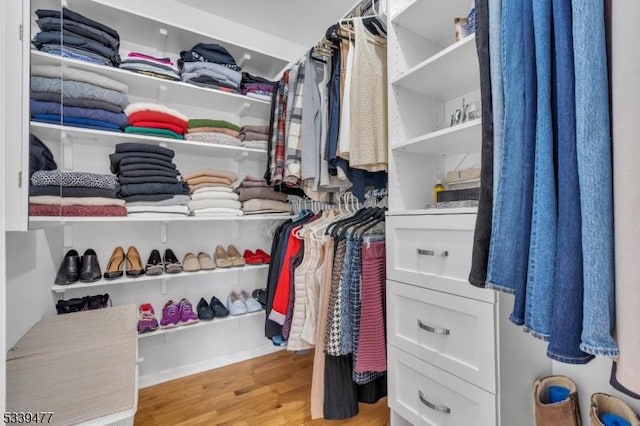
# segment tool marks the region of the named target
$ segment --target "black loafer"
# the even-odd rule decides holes
[[[67,252],[64,257],[61,263],[55,279],[55,284],[62,285],[68,285],[76,282],[79,280],[80,270],[80,259],[79,255],[76,250],[71,249]]]
[[[171,249],[166,249],[163,260],[164,261],[165,271],[170,274],[181,273],[183,270],[182,266],[178,259],[174,253]]]
[[[215,315],[214,311],[204,298],[201,298],[197,306],[198,319],[203,320],[210,320],[214,319]]]
[[[81,282],[86,283],[94,282],[100,280],[102,276],[101,270],[99,265],[98,258],[96,252],[92,249],[87,249],[84,253],[82,257],[80,274],[79,278]]]
[[[157,249],[153,249],[148,259],[145,269],[145,274],[151,276],[160,275],[164,272],[164,267],[160,253]]]
[[[224,305],[221,301],[214,296],[211,300],[210,305],[211,309],[214,311],[215,317],[225,317],[229,315],[229,311]]]

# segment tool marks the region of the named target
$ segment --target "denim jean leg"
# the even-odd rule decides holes
[[[617,357],[619,352],[612,335],[614,324],[613,222],[612,203],[612,174],[607,62],[605,36],[603,0],[572,0],[574,57],[575,62],[576,122],[577,155],[582,219],[582,238],[584,279],[583,324],[581,349],[589,354]]]
[[[554,60],[552,95],[554,120],[553,124],[554,138],[557,142],[557,189],[558,209],[557,250],[551,331],[547,353],[550,358],[562,362],[574,364],[584,364],[594,357],[580,350],[583,315],[583,279],[580,195],[577,164],[575,120],[575,80],[573,50],[571,6],[566,0],[553,0]]]
[[[524,87],[523,80],[524,62],[522,28],[522,0],[504,2],[502,9],[502,55],[504,90],[504,139],[501,146],[500,175],[497,185],[498,189],[495,194],[492,230],[489,255],[487,287],[511,293],[515,292],[516,268],[519,239],[513,236],[522,230],[521,212],[519,200],[523,187],[523,159]]]
[[[556,191],[554,164],[554,141],[552,131],[551,96],[551,46],[552,26],[551,3],[545,0],[533,0],[533,8],[537,85],[537,101],[534,190],[526,297],[525,326],[533,336],[546,340],[549,338],[551,319],[555,269],[556,238],[557,220]]]
[[[489,21],[488,0],[476,0],[475,4],[476,16],[476,43],[480,72],[480,80],[482,119],[481,179],[479,203],[474,235],[474,243],[472,253],[471,269],[469,275],[469,281],[473,286],[484,287],[486,282],[487,265],[491,231],[493,203],[493,126],[491,92],[491,80],[489,46]]]
[[[537,103],[536,94],[536,72],[535,49],[532,0],[524,0],[522,21],[524,50],[524,85],[525,93],[523,145],[523,183],[521,197],[520,212],[522,225],[518,230],[517,237],[519,241],[516,267],[516,283],[514,305],[510,320],[517,325],[523,325],[525,321],[525,309],[530,237],[533,195],[534,167],[536,123],[536,107]]]
[[[497,194],[497,183],[500,177],[501,169],[501,158],[502,154],[501,149],[504,126],[504,103],[503,80],[502,47],[502,0],[489,0],[489,42],[490,62],[491,84],[491,96],[493,119],[493,153],[494,157],[493,180],[493,196],[495,201]]]

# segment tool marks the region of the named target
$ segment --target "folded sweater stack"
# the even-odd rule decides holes
[[[233,146],[241,146],[241,142],[238,138],[240,128],[236,125],[223,120],[205,119],[191,119],[188,123],[188,129],[184,139],[191,141],[201,142]]]
[[[180,81],[179,70],[169,58],[158,58],[138,52],[129,52],[126,59],[120,64],[120,68],[136,73],[150,76],[162,79],[176,81]]]
[[[128,103],[128,86],[115,80],[96,73],[68,67],[43,65],[31,67],[31,117],[35,121],[108,131],[121,132],[123,128],[127,126],[127,117],[123,112]]]
[[[191,83],[195,85],[217,89],[234,93],[240,93],[242,74],[234,59],[225,48],[216,44],[209,44],[199,43],[190,50],[181,52],[181,57],[178,63],[181,70],[181,77],[182,81]]]
[[[266,150],[268,146],[268,140],[269,126],[244,126],[240,129],[239,138],[242,142],[242,146],[249,148],[262,149]]]
[[[233,172],[217,170],[199,170],[182,176],[184,181],[189,185],[191,196],[189,204],[189,208],[192,214],[196,216],[227,215],[239,216],[242,215],[241,204],[239,200],[238,194],[233,192],[233,182],[237,179],[237,175]]]
[[[188,123],[189,119],[183,114],[175,110],[159,104],[143,102],[137,102],[129,105],[125,110],[128,120],[129,126],[124,129],[126,133],[138,134],[159,137],[163,137],[177,139],[183,139],[188,127]]]
[[[118,67],[120,60],[119,52],[120,38],[118,32],[103,24],[88,18],[65,7],[62,11],[39,9],[35,11],[38,18],[36,22],[41,30],[34,38],[33,43],[37,49],[50,54],[101,65]]]
[[[242,203],[242,209],[245,215],[273,213],[289,213],[291,208],[287,200],[286,194],[274,191],[273,187],[269,186],[264,179],[256,178],[248,175],[241,183],[239,187],[234,191],[239,195],[239,199]]]
[[[29,214],[33,216],[126,216],[127,212],[124,206],[124,201],[117,198],[118,183],[114,175],[105,175],[82,172],[71,172],[49,171],[40,170],[33,174],[30,181]]]
[[[126,201],[126,209],[130,215],[142,214],[149,215],[188,215],[188,192],[188,187],[178,178],[179,172],[173,161],[175,153],[171,149],[140,143],[121,143],[116,146],[116,152],[110,155],[111,171],[117,175],[120,185],[119,197]]]
[[[267,101],[272,101],[273,92],[276,82],[271,81],[258,76],[255,76],[249,73],[243,72],[241,85],[242,87],[242,93],[249,97]]]

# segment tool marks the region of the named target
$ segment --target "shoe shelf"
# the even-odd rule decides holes
[[[477,89],[480,83],[478,69],[478,62],[475,41],[475,33],[467,37],[443,50],[407,71],[404,75],[398,77],[392,81],[392,85],[404,88],[437,100],[451,100]]]
[[[477,214],[477,207],[459,207],[455,208],[441,208],[421,209],[399,210],[391,210],[386,213],[386,216],[406,216],[439,215],[462,214]]]
[[[186,325],[182,325],[170,328],[160,328],[154,331],[140,334],[138,334],[138,339],[143,339],[155,336],[164,335],[191,330],[202,327],[233,322],[233,321],[248,318],[264,316],[266,311],[262,310],[261,311],[234,316],[230,315],[222,318],[214,318],[213,320],[207,321],[199,320],[198,322]]]
[[[128,85],[129,89],[128,95],[138,98],[161,100],[165,104],[171,105],[178,104],[184,104],[206,110],[223,111],[242,116],[257,118],[263,120],[268,120],[270,113],[270,102],[245,96],[240,94],[226,92],[214,89],[202,87],[179,81],[164,80],[114,67],[109,67],[61,57],[34,50],[31,50],[31,62],[32,66],[41,65],[58,65],[85,70],[103,75]]]
[[[223,145],[166,138],[159,138],[148,136],[114,132],[65,126],[54,124],[35,122],[30,122],[30,131],[43,140],[50,141],[57,140],[72,145],[88,145],[113,146],[125,142],[131,142],[146,143],[151,145],[162,146],[187,155],[206,155],[218,158],[226,158],[260,160],[266,157],[266,150]]]
[[[466,0],[449,0],[445,1],[437,0],[415,0],[410,3],[401,9],[391,17],[392,24],[402,27],[420,36],[425,39],[443,47],[450,45],[454,35],[454,17],[466,17],[469,10],[470,1]],[[443,16],[450,17],[450,19],[442,19]],[[439,11],[434,14],[434,10]]]
[[[104,223],[143,222],[157,222],[161,223],[174,222],[242,222],[255,221],[278,220],[285,220],[293,217],[288,214],[257,214],[259,215],[236,216],[177,216],[173,217],[169,216],[153,216],[139,217],[135,216],[113,217],[104,216],[100,217],[48,216],[29,216],[29,229],[32,230],[59,226],[70,223],[102,222]]]
[[[63,285],[53,284],[51,288],[52,292],[57,293],[64,293],[67,291],[78,289],[93,288],[111,286],[117,286],[132,285],[136,283],[152,281],[169,281],[177,279],[205,276],[213,276],[221,274],[255,271],[265,270],[269,268],[269,264],[262,264],[260,265],[247,265],[242,267],[224,268],[217,268],[213,270],[192,272],[185,272],[174,274],[164,273],[160,275],[156,275],[152,276],[144,275],[134,278],[126,276],[113,280],[102,279],[98,281],[90,283],[76,283],[68,285]]]
[[[472,152],[476,152],[480,150],[481,133],[481,119],[476,119],[465,123],[436,131],[396,144],[391,147],[394,150],[432,156],[452,156]]]

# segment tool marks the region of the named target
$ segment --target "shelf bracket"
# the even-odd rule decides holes
[[[167,295],[168,293],[168,285],[169,279],[167,278],[163,278],[161,281],[161,294],[163,295]]]
[[[157,56],[161,58],[164,57],[166,49],[166,45],[168,36],[168,30],[164,28],[159,28],[159,33],[161,37],[161,44],[160,42],[161,49],[157,49]]]
[[[63,170],[73,170],[73,147],[69,140],[68,133],[63,131],[61,134],[62,148]]]
[[[160,238],[161,244],[166,244],[168,240],[168,222],[161,222],[160,225]]]
[[[63,223],[62,227],[63,239],[63,246],[65,250],[65,251],[73,247],[73,225],[70,223]]]
[[[167,86],[166,86],[162,84],[158,87],[157,100],[157,102],[160,104],[164,105],[165,103],[166,96],[167,90]]]
[[[242,117],[250,110],[251,106],[251,104],[247,102],[244,102],[238,110],[237,112],[237,116],[241,118]]]
[[[233,221],[232,229],[233,235],[233,239],[237,241],[238,240],[241,238],[240,227],[240,225],[238,221]]]
[[[239,67],[243,67],[245,63],[246,63],[251,60],[251,55],[247,53],[244,53],[239,59],[237,62],[237,64]]]

